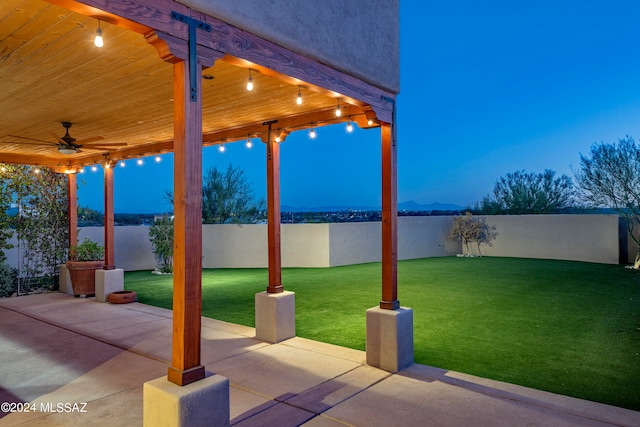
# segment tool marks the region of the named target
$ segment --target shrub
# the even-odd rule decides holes
[[[3,261],[0,265],[0,297],[7,297],[12,295],[16,291],[17,277],[17,270],[11,267]]]

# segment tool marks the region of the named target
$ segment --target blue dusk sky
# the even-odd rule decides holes
[[[398,97],[398,201],[438,202],[470,207],[490,192],[497,178],[512,171],[542,172],[545,168],[574,177],[571,168],[579,165],[580,152],[586,155],[594,142],[614,142],[626,135],[640,138],[640,3],[636,0],[541,0],[535,1],[401,0],[401,93]],[[290,135],[281,147],[281,204],[309,208],[335,205],[350,207],[381,205],[380,131],[357,129],[348,135],[343,124],[319,129],[317,138],[311,141],[304,130]],[[160,164],[147,157],[141,167],[132,159],[115,172],[115,212],[165,212],[172,209],[163,198],[164,189],[173,190],[173,155],[163,155]],[[240,142],[227,145],[223,154],[215,146],[203,149],[203,170],[214,166],[225,169],[230,164],[243,168],[258,198],[266,195],[265,146],[256,140],[250,151]],[[103,211],[103,173],[87,171],[79,177],[79,204]]]

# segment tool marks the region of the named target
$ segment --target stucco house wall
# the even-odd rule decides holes
[[[365,2],[336,0],[307,1],[291,0],[180,0],[181,3],[296,52],[304,55],[381,88],[397,94],[400,90],[400,68],[399,0],[369,0]]]

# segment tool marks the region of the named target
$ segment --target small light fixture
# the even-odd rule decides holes
[[[298,86],[298,93],[296,101],[297,105],[301,105],[302,103],[302,97],[300,89],[300,86]]]
[[[309,137],[310,139],[314,139],[318,136],[317,135],[315,128],[311,128],[309,132]]]
[[[335,111],[335,115],[338,117],[340,117],[342,113],[341,110],[339,99],[337,101],[337,107]]]
[[[80,168],[79,170],[76,170],[76,173],[82,174],[86,173],[85,172],[84,168]],[[73,173],[73,171],[70,171],[70,173]]]
[[[98,169],[96,165],[94,165],[91,167],[91,171],[93,172],[97,172]]]
[[[104,41],[102,36],[102,32],[100,24],[101,22],[102,21],[98,20],[98,24],[99,24],[98,28],[96,31],[96,35],[94,41],[95,46],[99,48],[103,47],[104,45]]]
[[[41,171],[40,168],[36,167],[34,170],[34,174],[40,174]]]
[[[245,145],[246,145],[246,148],[251,149],[252,147],[252,142],[250,138],[248,138]]]
[[[248,91],[252,91],[254,87],[254,86],[251,73],[251,69],[249,69],[249,76],[248,81],[246,87],[246,88]]]
[[[275,138],[275,142],[277,143],[281,142],[281,140],[280,136],[276,136]]]
[[[219,152],[223,153],[224,151],[225,153],[226,147],[223,145],[225,144],[220,144],[218,148]]]
[[[125,167],[125,163],[122,159],[119,163],[120,166],[124,168]]]
[[[77,153],[76,152],[76,149],[72,147],[64,146],[59,146],[58,149],[58,151],[62,154],[68,155]]]
[[[140,166],[142,166],[144,163],[142,159],[138,159],[137,161],[137,165]]]
[[[373,125],[373,120],[371,119],[368,120],[368,125],[371,125],[369,126]]]
[[[160,155],[156,155],[155,157],[155,161],[156,163],[160,163],[161,161],[161,157]]]
[[[354,128],[352,123],[350,119],[349,119],[347,123],[346,130],[348,133],[352,133]]]

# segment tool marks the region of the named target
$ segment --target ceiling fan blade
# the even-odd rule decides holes
[[[117,147],[109,146],[89,145],[88,146],[84,146],[82,147],[86,150],[111,151],[117,151],[118,149]]]
[[[54,142],[41,140],[33,138],[20,136],[14,135],[10,135],[8,134],[7,136],[15,138],[23,139],[37,142],[41,145],[45,144],[50,145],[56,145],[58,144]]]
[[[127,146],[128,144],[129,143],[121,142],[102,142],[98,143],[85,143],[81,145],[90,146],[100,145],[103,146]]]
[[[59,137],[55,134],[51,132],[47,132],[51,135],[61,144],[65,145],[65,146],[69,145],[68,143],[61,138]]]
[[[74,144],[78,145],[82,145],[87,144],[104,139],[104,138],[100,136],[96,136],[94,137],[93,137],[78,141],[75,141]]]

